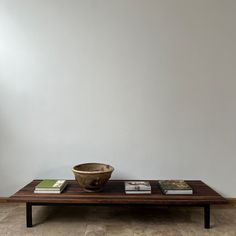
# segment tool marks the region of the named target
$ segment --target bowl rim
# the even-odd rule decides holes
[[[85,174],[92,174],[107,173],[112,173],[114,171],[114,167],[108,164],[100,163],[93,162],[89,163],[84,163],[76,165],[73,167],[72,171],[76,173]],[[104,171],[91,171],[93,172],[89,171],[78,170],[74,169],[79,166],[85,165],[89,165],[87,164],[94,164],[101,165],[110,166],[108,167],[112,169]]]

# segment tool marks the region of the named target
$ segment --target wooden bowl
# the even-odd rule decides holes
[[[73,171],[76,180],[85,191],[92,192],[96,192],[101,191],[104,186],[107,182],[111,176],[111,175],[114,170],[115,169],[111,166],[106,164],[98,163],[83,163],[85,164],[80,164],[73,167]]]

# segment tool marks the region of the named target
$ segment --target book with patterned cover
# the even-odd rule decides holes
[[[193,191],[191,187],[183,180],[159,180],[158,182],[161,189],[164,194],[193,194]]]

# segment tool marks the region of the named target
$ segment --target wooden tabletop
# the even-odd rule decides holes
[[[152,188],[152,194],[141,194],[129,195],[125,194],[124,187],[124,180],[110,180],[105,186],[102,192],[96,193],[92,193],[84,192],[79,185],[75,180],[67,180],[68,184],[65,190],[60,194],[35,194],[34,191],[35,186],[42,180],[34,180],[10,197],[8,201],[15,202],[47,203],[59,203],[82,204],[146,204],[169,205],[192,205],[215,204],[219,204],[226,203],[226,199],[225,199],[220,195],[204,183],[198,180],[190,181],[186,181],[193,189],[193,195],[164,195],[159,188],[157,180],[149,180]]]

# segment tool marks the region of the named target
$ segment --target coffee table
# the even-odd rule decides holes
[[[33,180],[33,181],[21,189],[9,198],[9,202],[22,202],[26,203],[26,223],[27,227],[32,227],[32,206],[39,205],[112,205],[146,205],[169,206],[192,206],[203,207],[204,211],[204,228],[210,228],[210,205],[215,204],[223,204],[227,202],[226,199],[200,180],[185,180],[193,189],[193,195],[163,195],[159,187],[157,180],[145,180],[149,181],[152,187],[152,194],[144,194],[126,195],[124,189],[124,180],[110,180],[105,186],[102,192],[96,193],[89,193],[83,191],[75,180],[67,180],[68,184],[65,190],[60,194],[34,194],[34,187],[42,180]]]

